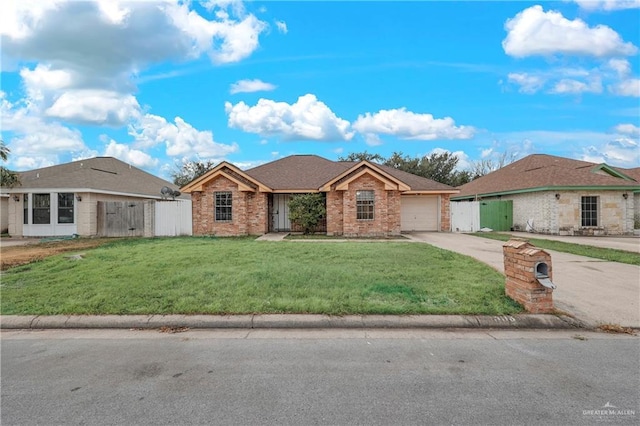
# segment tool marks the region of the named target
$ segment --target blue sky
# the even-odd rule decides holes
[[[224,0],[203,2],[149,1],[123,2],[116,1],[10,0],[0,4],[2,60],[0,103],[2,138],[11,150],[8,168],[26,170],[101,155],[114,156],[167,179],[183,160],[227,160],[246,169],[291,154],[317,154],[330,159],[365,150],[387,156],[397,150],[414,157],[447,150],[458,155],[460,169],[480,159],[494,159],[505,151],[519,158],[532,153],[546,153],[629,168],[640,166],[639,0],[609,0],[542,2],[430,2],[244,2]]]

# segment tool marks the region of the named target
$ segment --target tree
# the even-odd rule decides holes
[[[471,173],[468,171],[458,171],[457,169],[459,158],[453,154],[448,152],[436,153],[421,157],[411,157],[400,152],[394,152],[391,156],[386,159],[378,154],[372,154],[365,151],[361,153],[352,153],[345,157],[339,159],[342,161],[357,161],[364,160],[375,161],[381,164],[452,186],[459,186],[471,181]]]
[[[0,186],[8,187],[10,188],[20,184],[20,182],[18,174],[8,169],[3,166],[0,166]],[[4,142],[0,140],[0,158],[3,162],[7,162],[10,150],[4,143]]]
[[[10,152],[9,148],[7,147],[6,146],[3,141],[0,140],[0,159],[4,162],[6,162],[8,159],[8,155]]]
[[[325,202],[324,197],[319,193],[309,193],[307,194],[301,194],[293,195],[289,202],[289,217],[292,222],[302,227],[304,234],[314,233],[318,225],[326,213]]]
[[[173,183],[180,187],[184,186],[198,177],[202,176],[210,170],[215,167],[216,164],[210,160],[205,161],[185,161],[180,165],[176,171],[172,172]]]
[[[389,158],[384,161],[384,164],[390,167],[418,175],[420,175],[420,159],[416,157],[412,158],[406,155],[401,152],[394,152]]]
[[[482,159],[471,163],[469,172],[474,180],[501,168],[515,161],[517,157],[516,153],[505,151],[494,158]]]
[[[383,157],[379,154],[369,153],[366,151],[362,152],[356,153],[351,153],[345,157],[339,157],[338,161],[348,161],[352,162],[367,161],[379,163],[383,163],[385,161]]]
[[[418,157],[411,157],[395,152],[383,164],[403,171],[434,180],[438,182],[453,186],[458,186],[468,182],[470,179],[470,174],[465,171],[456,171],[459,159],[454,154],[447,152],[437,153],[433,153],[428,156]]]

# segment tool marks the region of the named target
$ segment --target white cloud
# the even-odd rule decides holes
[[[632,167],[640,161],[640,147],[637,141],[626,138],[618,138],[597,146],[593,145],[588,147],[583,150],[582,159],[585,161],[589,161],[597,163],[606,163],[610,165],[622,167]]]
[[[169,155],[200,155],[211,158],[237,151],[237,144],[227,145],[214,142],[211,132],[197,130],[178,116],[172,124],[157,116],[145,116],[135,96],[138,75],[157,64],[192,60],[207,54],[213,63],[237,62],[251,55],[259,46],[259,38],[268,28],[267,24],[246,11],[241,1],[228,0],[210,1],[204,5],[214,16],[201,14],[190,1],[171,0],[126,1],[112,0],[22,0],[2,2],[0,15],[1,63],[4,71],[20,71],[25,96],[11,104],[2,92],[2,136],[12,149],[11,164],[33,167],[58,163],[59,157],[98,155],[84,144],[81,133],[64,123],[120,127],[128,125],[138,137],[132,147],[122,142],[111,141],[106,145],[109,152],[136,165],[152,165],[151,157],[142,150],[161,142]],[[157,129],[153,134],[153,122]],[[151,142],[156,137],[160,142]]]
[[[0,91],[0,115],[2,119],[2,132],[11,132],[11,137],[5,141],[11,150],[10,163],[15,165],[17,170],[48,166],[58,162],[58,155],[62,153],[73,153],[87,150],[79,130],[69,128],[57,122],[46,122],[37,114],[32,113],[29,105],[24,106],[16,105],[7,100],[4,92]]]
[[[469,139],[474,136],[475,130],[472,126],[456,126],[454,120],[449,117],[436,119],[430,114],[421,114],[408,111],[404,108],[399,109],[383,110],[373,114],[367,113],[358,116],[352,127],[367,137],[376,137],[381,134],[391,135],[401,139],[416,140],[459,139]]]
[[[543,153],[552,148],[557,155],[572,158],[576,158],[597,163],[605,162],[610,165],[622,167],[636,167],[640,160],[640,147],[638,138],[628,134],[618,133],[590,131],[550,131],[532,130],[528,131],[503,133],[496,136],[503,148],[496,148],[496,152],[505,151],[517,154],[518,159],[532,153]],[[632,128],[623,127],[623,129],[632,130]]]
[[[130,148],[128,144],[120,144],[113,140],[109,140],[103,155],[117,158],[136,167],[143,168],[149,168],[154,167],[158,164],[158,160],[153,158],[149,155],[142,151]]]
[[[231,153],[238,151],[238,147],[235,143],[230,145],[214,142],[212,131],[199,131],[179,117],[175,118],[174,123],[170,123],[162,117],[151,114],[147,114],[129,128],[129,134],[133,136],[137,147],[147,148],[162,144],[166,145],[166,153],[170,156],[197,157],[206,159],[215,158],[222,158]]]
[[[636,138],[640,137],[640,127],[630,123],[623,123],[625,124],[620,124],[615,127],[614,130],[619,133],[622,134],[632,137],[636,137]]]
[[[34,27],[37,27],[43,19],[44,15],[58,8],[59,4],[65,3],[67,0],[23,0],[19,1],[5,1],[2,5],[2,13],[0,13],[0,35],[5,35],[13,39],[23,39],[32,35]]]
[[[583,93],[603,93],[603,86],[607,86],[610,93],[621,96],[638,96],[639,89],[637,79],[627,77],[631,72],[631,64],[625,59],[611,59],[589,69],[577,67],[566,67],[552,68],[548,70],[534,70],[526,72],[508,73],[508,82],[519,87],[519,92],[527,94],[533,94],[543,90],[550,94],[568,94],[579,95]]]
[[[631,66],[628,60],[624,59],[614,58],[607,61],[606,67],[615,71],[620,77],[624,77],[630,74],[631,70]]]
[[[108,23],[116,25],[125,23],[124,22],[130,13],[130,9],[123,7],[118,0],[97,0],[99,10],[100,10],[102,18],[106,20]]]
[[[28,96],[32,102],[49,102],[56,92],[71,86],[74,78],[73,73],[68,70],[52,69],[50,65],[46,65],[38,64],[33,70],[26,68],[20,69],[20,76],[22,77]]]
[[[592,28],[580,19],[567,20],[560,12],[552,11],[545,12],[541,6],[536,5],[519,12],[515,17],[507,20],[504,27],[508,32],[507,37],[503,40],[502,45],[506,54],[515,57],[524,57],[537,55],[548,56],[558,54],[603,57],[634,55],[638,50],[632,43],[623,41],[619,34],[603,24]]]
[[[481,158],[483,158],[483,159],[488,157],[491,156],[494,151],[494,149],[492,148],[489,148],[481,150]]]
[[[276,21],[276,26],[280,33],[287,34],[288,32],[287,24],[283,21]]]
[[[545,85],[546,79],[539,75],[532,75],[528,73],[508,73],[508,81],[515,84],[520,85],[519,92],[528,94],[532,94],[537,92]]]
[[[28,64],[21,72],[25,87],[28,102],[33,104],[32,113],[39,110],[57,118],[85,124],[122,126],[139,107],[134,97],[136,76],[145,69],[156,64],[171,61],[184,61],[208,55],[214,63],[237,62],[251,55],[259,46],[259,37],[267,28],[267,24],[245,11],[242,2],[210,2],[206,5],[214,12],[214,19],[208,19],[199,14],[189,2],[174,0],[157,0],[130,2],[111,0],[22,0],[3,2],[0,16],[1,56],[4,70]],[[105,102],[98,102],[98,97],[105,98]]]
[[[228,123],[230,127],[237,128],[246,132],[258,134],[262,136],[279,136],[286,140],[309,140],[326,141],[349,140],[353,137],[353,132],[349,132],[349,122],[338,117],[322,102],[317,100],[316,95],[308,94],[298,98],[294,104],[288,104],[284,102],[277,102],[266,99],[260,99],[256,105],[251,107],[242,102],[233,105],[229,102],[225,102],[225,109],[229,118]]]
[[[585,82],[569,79],[563,79],[558,81],[551,90],[550,93],[559,94],[570,94],[593,93],[602,93],[602,84],[599,79],[595,79],[590,82]]]
[[[363,136],[367,145],[372,147],[379,146],[383,144],[383,142],[379,135],[372,133],[364,133]]]
[[[640,6],[640,0],[574,0],[580,7],[586,10],[604,10],[608,11],[624,9],[639,8]]]
[[[64,92],[45,112],[47,116],[63,119],[76,123],[106,125],[117,127],[122,126],[140,116],[140,107],[135,97],[129,94],[125,94],[104,90],[89,90],[72,90]]]
[[[230,88],[230,94],[244,93],[248,93],[262,91],[271,91],[276,89],[276,86],[270,83],[264,82],[258,79],[252,80],[240,80],[232,84]]]
[[[640,97],[640,79],[634,78],[630,78],[621,81],[615,84],[609,86],[609,90],[613,93],[621,96]]]

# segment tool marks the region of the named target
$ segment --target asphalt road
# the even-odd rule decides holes
[[[640,378],[639,337],[562,331],[311,330],[261,330],[193,331],[171,334],[149,331],[111,330],[2,331],[1,350],[2,386],[1,425],[61,424],[70,425],[117,424],[325,425],[492,424],[600,424],[603,420],[619,424],[637,424],[640,420],[639,394]]]

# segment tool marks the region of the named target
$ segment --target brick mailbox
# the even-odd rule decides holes
[[[543,250],[532,245],[526,240],[513,238],[503,245],[504,265],[506,278],[505,289],[506,295],[524,306],[526,311],[532,313],[549,313],[554,311],[552,293],[556,286],[552,283],[552,267],[550,254]]]

